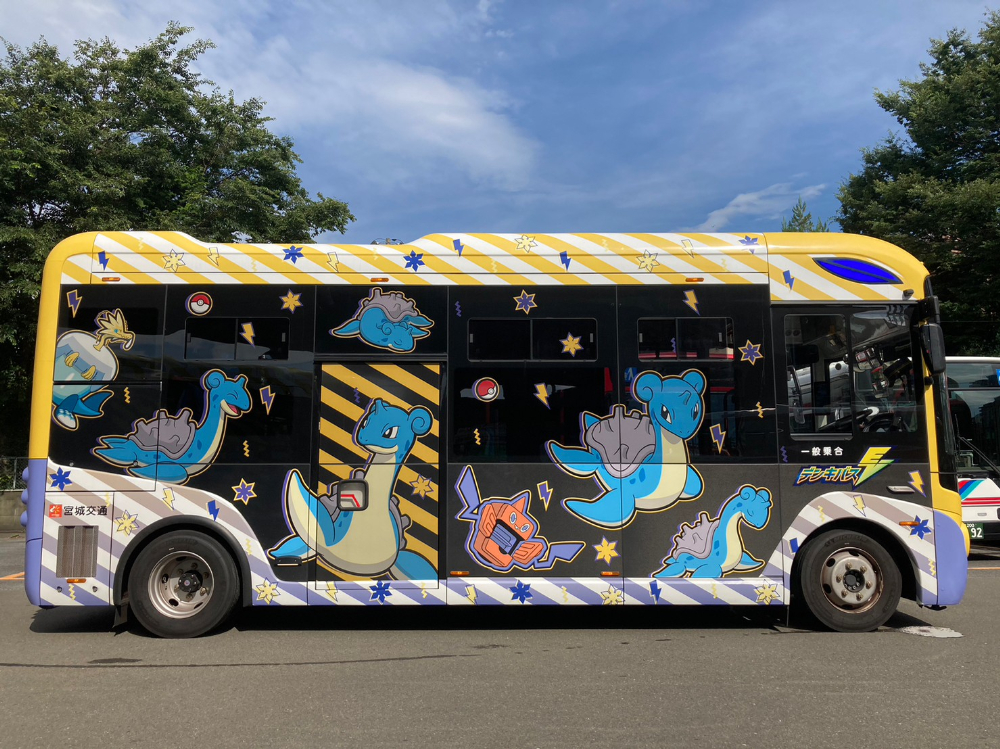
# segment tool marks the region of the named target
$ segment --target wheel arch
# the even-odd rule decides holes
[[[821,525],[814,529],[800,545],[798,552],[794,556],[789,578],[796,587],[802,556],[802,550],[817,537],[831,530],[842,530],[859,532],[869,536],[883,546],[893,559],[900,572],[902,580],[902,597],[912,601],[917,599],[918,569],[915,561],[905,546],[896,536],[883,526],[873,521],[853,518],[840,518]]]
[[[249,606],[252,602],[250,585],[252,580],[249,562],[233,535],[225,528],[212,521],[196,517],[165,518],[149,525],[139,532],[136,537],[121,556],[115,572],[112,601],[116,605],[122,605],[126,593],[128,576],[137,555],[144,548],[155,539],[169,532],[179,530],[191,530],[204,533],[223,544],[235,561],[240,574],[240,598],[242,606]]]

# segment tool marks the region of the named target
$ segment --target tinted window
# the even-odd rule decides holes
[[[733,359],[733,323],[731,318],[643,318],[638,321],[638,344],[640,361],[682,359],[696,361],[705,361],[723,359]]]
[[[471,319],[468,324],[469,348],[469,361],[495,361],[594,361],[597,357],[597,320],[586,318],[534,319]]]
[[[1000,371],[995,364],[987,362],[949,362],[947,364],[947,376],[949,388],[971,388],[998,387],[998,375]]]
[[[188,318],[185,324],[185,359],[222,360],[283,360],[288,358],[289,322],[287,318]]]
[[[537,319],[532,321],[532,359],[537,360],[581,360],[592,361],[597,358],[597,325],[595,319]]]
[[[522,361],[531,357],[530,320],[479,319],[469,321],[469,360]]]

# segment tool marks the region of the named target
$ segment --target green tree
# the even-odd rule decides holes
[[[345,203],[322,196],[312,200],[295,172],[298,159],[291,140],[269,132],[262,101],[252,98],[240,103],[192,70],[193,63],[214,45],[208,41],[181,42],[190,29],[171,23],[161,35],[134,50],[120,49],[111,39],[78,41],[72,59],[65,59],[43,39],[26,49],[4,42],[6,56],[0,56],[0,408],[9,427],[0,432],[0,454],[22,454],[26,447],[28,401],[41,268],[51,247],[73,233],[94,230],[178,230],[207,241],[304,242],[324,231],[343,231],[354,218]]]
[[[932,40],[929,52],[932,62],[921,65],[922,79],[900,82],[900,90],[874,94],[878,105],[895,117],[904,130],[863,151],[861,172],[849,176],[839,191],[841,206],[837,219],[845,231],[874,235],[903,247],[923,261],[932,274],[933,289],[941,299],[950,353],[993,354],[1000,352],[1000,292],[990,291],[994,282],[1000,282],[1000,12],[988,12],[977,42],[961,31],[951,30],[943,40]]]
[[[800,196],[792,210],[792,217],[788,222],[782,216],[782,232],[824,232],[828,231],[828,223],[818,219],[814,222],[811,215],[808,211],[805,203]]]

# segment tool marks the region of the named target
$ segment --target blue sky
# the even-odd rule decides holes
[[[230,2],[211,0],[154,3],[129,0],[4,0],[0,36],[24,46],[43,35],[68,55],[76,38],[110,36],[124,46],[140,45],[175,19],[218,44],[198,64],[203,73],[239,98],[264,98],[275,131],[292,137],[303,162],[298,171],[309,191],[346,200],[357,217],[344,238],[325,236],[324,241],[368,242],[380,236],[410,240],[432,232],[775,231],[800,194],[816,218],[835,214],[837,185],[860,165],[860,151],[900,126],[873,102],[873,89],[894,89],[900,79],[917,78],[930,40],[957,26],[975,34],[987,8],[981,0],[910,0],[825,3],[779,0],[753,2],[452,0]]]

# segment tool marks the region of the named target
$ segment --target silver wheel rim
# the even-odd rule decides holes
[[[838,609],[853,613],[860,613],[873,607],[881,597],[883,586],[883,575],[877,562],[864,550],[854,547],[845,547],[834,552],[828,556],[823,565],[821,575],[821,586],[828,600]]]
[[[159,613],[171,619],[183,619],[191,617],[204,608],[212,598],[214,587],[214,576],[208,563],[201,556],[185,551],[178,551],[168,554],[155,564],[148,582],[148,592],[150,600]]]

